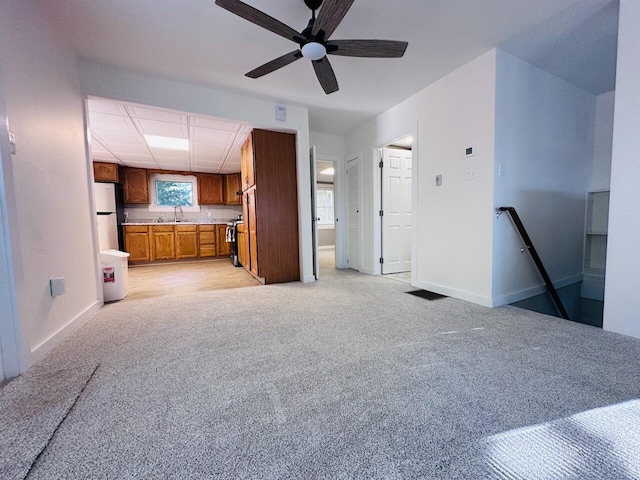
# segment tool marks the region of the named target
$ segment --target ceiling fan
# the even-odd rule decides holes
[[[215,0],[217,5],[255,24],[273,32],[298,44],[300,48],[273,60],[247,73],[247,77],[258,78],[290,64],[303,57],[311,60],[317,77],[326,94],[335,93],[339,88],[335,74],[326,55],[336,55],[354,57],[383,58],[398,58],[403,56],[409,43],[402,41],[380,40],[328,40],[338,26],[355,0],[303,0],[312,13],[312,17],[305,29],[299,32],[257,9],[238,0]],[[322,6],[317,18],[316,11]]]

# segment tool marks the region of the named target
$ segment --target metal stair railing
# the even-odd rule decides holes
[[[504,212],[508,212],[514,224],[525,244],[526,248],[529,252],[541,275],[560,315],[565,319],[570,320],[570,318],[541,260],[519,216],[514,207],[499,207],[497,215],[499,216]]]

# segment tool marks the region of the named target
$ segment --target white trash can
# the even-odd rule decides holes
[[[104,297],[105,302],[120,300],[126,297],[128,293],[128,261],[129,253],[116,250],[106,250],[99,253],[99,260],[101,268]]]

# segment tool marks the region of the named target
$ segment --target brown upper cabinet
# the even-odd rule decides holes
[[[253,139],[254,133],[252,132],[247,139],[241,148],[241,170],[242,190],[243,192],[255,184],[254,164],[254,144]]]
[[[239,172],[234,174],[228,174],[224,175],[224,205],[242,205],[242,189],[240,176]]]
[[[99,162],[93,162],[94,178],[95,182],[107,182],[116,183],[119,181],[118,170],[118,164],[113,163]]]
[[[198,202],[202,205],[220,205],[224,204],[223,193],[223,176],[219,174],[197,174],[198,182]]]
[[[149,204],[149,190],[147,174],[147,169],[124,167],[121,172],[124,194],[124,202],[134,204]]]

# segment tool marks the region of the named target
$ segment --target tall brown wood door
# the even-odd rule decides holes
[[[241,150],[241,166],[242,190],[244,191],[251,187],[255,184],[254,163],[254,155],[252,133],[247,138]]]
[[[248,234],[249,242],[250,270],[253,275],[258,276],[259,274],[258,261],[259,263],[258,252],[256,211],[256,189],[252,188],[247,193],[248,202],[249,228]]]

